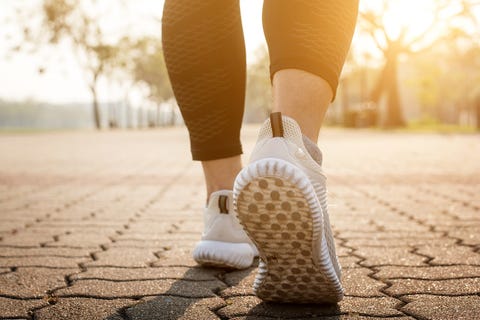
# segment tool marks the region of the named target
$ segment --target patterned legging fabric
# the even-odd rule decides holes
[[[203,161],[230,157],[241,154],[240,129],[244,110],[246,71],[246,55],[240,13],[239,0],[165,0],[162,24],[162,37],[165,60],[173,90],[189,132],[193,160]],[[348,51],[355,26],[359,0],[265,0],[263,7],[263,26],[269,50],[271,79],[277,71],[284,69],[300,69],[319,76],[328,82],[335,94],[340,73]]]

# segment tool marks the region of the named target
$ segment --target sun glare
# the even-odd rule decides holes
[[[424,32],[432,22],[434,17],[433,9],[433,5],[431,1],[416,1],[411,0],[407,1],[395,1],[391,3],[391,8],[384,16],[384,20],[386,31],[393,37],[398,37],[403,30],[407,32],[406,36],[415,36]]]
[[[397,39],[403,32],[405,37],[409,37],[413,38],[422,33],[426,30],[432,22],[434,17],[434,5],[433,0],[395,0],[383,1],[385,5],[382,20],[387,35],[392,39]]]

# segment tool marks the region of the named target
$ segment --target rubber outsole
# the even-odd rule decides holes
[[[239,220],[259,251],[261,260],[254,284],[254,291],[261,300],[292,303],[335,303],[343,299],[343,289],[333,266],[323,230],[323,219],[322,210],[314,189],[307,176],[299,169],[290,163],[279,159],[262,159],[243,169],[237,177],[234,188],[234,202]]]
[[[254,257],[254,251],[249,244],[243,243],[232,243],[208,240],[201,240],[195,247],[193,251],[193,257],[195,261],[201,265],[206,266],[223,268],[244,269],[249,267],[252,265]]]

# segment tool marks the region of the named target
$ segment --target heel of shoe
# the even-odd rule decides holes
[[[234,196],[237,215],[244,228],[259,250],[261,261],[254,285],[255,292],[262,300],[301,303],[338,302],[343,298],[343,290],[333,267],[326,245],[318,246],[323,236],[323,215],[313,187],[308,178],[302,171],[285,161],[278,159],[264,159],[253,163],[243,170],[237,178],[234,189]],[[312,250],[320,250],[316,255]]]

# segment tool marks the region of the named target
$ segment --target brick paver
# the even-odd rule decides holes
[[[202,230],[202,209],[205,198],[200,164],[190,162],[187,133],[182,127],[148,131],[74,132],[34,134],[1,134],[0,140],[0,319],[108,319],[112,320],[169,319],[317,319],[478,319],[480,311],[480,137],[476,135],[444,135],[325,130],[320,142],[325,155],[325,169],[328,174],[330,208],[346,295],[338,305],[287,305],[264,303],[253,295],[252,286],[257,266],[241,271],[199,268],[192,260],[191,251]],[[247,126],[243,133],[247,157],[254,144],[257,126]]]

